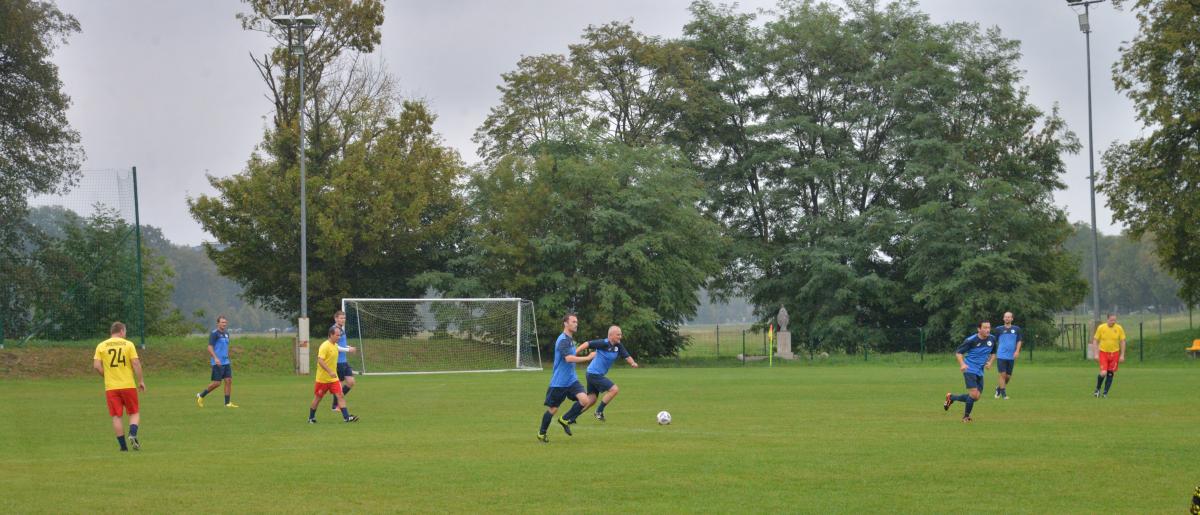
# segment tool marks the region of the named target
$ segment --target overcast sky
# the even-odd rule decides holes
[[[245,8],[236,0],[57,0],[60,9],[77,17],[83,29],[54,55],[64,85],[73,102],[68,118],[80,133],[87,156],[86,169],[138,166],[141,222],[162,228],[168,238],[182,245],[212,240],[188,214],[185,198],[214,193],[204,174],[221,177],[239,173],[261,135],[271,108],[248,53],[266,51],[272,42],[262,33],[242,31],[234,16]],[[468,163],[477,160],[470,137],[497,100],[500,74],[512,69],[520,56],[566,51],[587,25],[631,19],[637,31],[675,38],[688,19],[688,0],[393,0],[387,3],[381,45],[372,58],[381,59],[398,79],[406,96],[425,98],[438,116],[437,129]],[[1047,111],[1056,103],[1085,146],[1083,153],[1066,156],[1068,189],[1055,197],[1073,222],[1089,220],[1085,46],[1073,10],[1059,0],[920,0],[920,7],[937,22],[967,21],[1000,28],[1004,36],[1021,41],[1025,79],[1033,103]],[[1096,158],[1115,140],[1127,140],[1141,134],[1131,103],[1114,89],[1110,71],[1121,44],[1135,37],[1137,26],[1132,14],[1103,3],[1092,8],[1092,44]],[[1103,233],[1121,231],[1098,195],[1098,226]],[[774,6],[774,0],[738,2],[743,11]]]

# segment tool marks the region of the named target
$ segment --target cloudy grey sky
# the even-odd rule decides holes
[[[83,29],[55,54],[65,88],[74,102],[68,116],[81,135],[88,158],[85,168],[138,167],[142,223],[161,227],[175,243],[194,244],[211,239],[188,214],[185,198],[214,193],[204,175],[223,176],[239,173],[261,135],[271,108],[248,53],[265,51],[271,43],[264,34],[242,31],[233,16],[244,8],[237,0],[58,0],[59,8],[78,17]],[[375,54],[398,78],[406,96],[426,98],[438,115],[437,129],[470,163],[476,159],[470,136],[496,101],[500,74],[513,68],[520,56],[565,51],[587,25],[630,19],[641,32],[675,38],[688,19],[687,0],[392,0],[387,3],[381,46]],[[1074,13],[1062,0],[920,0],[919,4],[936,22],[967,21],[1000,28],[1005,36],[1022,42],[1022,64],[1033,103],[1048,111],[1057,101],[1066,120],[1085,144],[1085,152],[1067,157],[1067,189],[1055,197],[1074,222],[1089,220],[1085,46]],[[1137,26],[1133,15],[1102,2],[1092,9],[1092,45],[1097,166],[1100,153],[1116,140],[1126,140],[1141,134],[1130,102],[1114,90],[1110,71],[1121,44],[1135,37]],[[1101,195],[1098,199],[1098,225],[1105,234],[1119,232]],[[775,1],[739,1],[742,11],[773,7]]]

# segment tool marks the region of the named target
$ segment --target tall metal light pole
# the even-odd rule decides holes
[[[313,15],[280,15],[272,18],[272,22],[286,30],[290,53],[299,57],[299,99],[298,103],[299,133],[300,195],[300,252],[301,256],[300,293],[300,315],[297,326],[297,372],[307,375],[309,366],[309,321],[307,315],[307,295],[306,186],[304,112],[304,82],[305,42],[307,35],[318,23]]]
[[[1085,35],[1087,78],[1088,117],[1089,183],[1089,189],[1091,210],[1092,242],[1092,263],[1093,323],[1093,329],[1100,324],[1100,311],[1099,292],[1100,286],[1098,272],[1098,235],[1096,215],[1096,208],[1093,123],[1092,100],[1090,45],[1090,33],[1089,6],[1105,0],[1066,0],[1070,7],[1083,6],[1085,11],[1079,15],[1079,28]]]

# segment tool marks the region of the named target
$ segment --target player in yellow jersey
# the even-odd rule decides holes
[[[1102,324],[1097,327],[1093,339],[1093,345],[1097,345],[1097,357],[1099,364],[1099,373],[1093,395],[1097,397],[1102,396],[1106,399],[1111,386],[1119,363],[1125,361],[1126,347],[1126,335],[1122,326],[1116,323],[1117,318],[1115,314],[1107,314],[1107,324]],[[1102,394],[1100,389],[1103,382],[1104,389]]]
[[[107,404],[113,427],[121,451],[128,450],[122,418],[123,411],[129,414],[129,431],[128,446],[140,451],[140,443],[137,437],[140,419],[138,391],[145,391],[142,367],[134,344],[124,338],[126,334],[126,326],[120,322],[114,322],[110,328],[110,338],[97,345],[94,355],[93,368],[104,378]]]
[[[331,393],[335,395],[340,410],[345,422],[355,422],[359,420],[357,416],[349,414],[348,409],[336,371],[339,350],[336,342],[340,341],[341,329],[336,325],[329,327],[327,340],[323,342],[319,348],[317,359],[317,367],[314,390],[314,399],[311,404],[308,423],[313,424],[317,422],[315,416],[317,408],[321,400],[326,393]]]

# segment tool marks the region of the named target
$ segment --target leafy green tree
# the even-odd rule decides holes
[[[1200,217],[1200,98],[1196,94],[1200,87],[1200,3],[1188,0],[1137,0],[1130,2],[1137,13],[1140,29],[1137,37],[1122,48],[1122,56],[1113,69],[1115,85],[1133,100],[1139,118],[1146,127],[1147,135],[1125,143],[1115,143],[1103,156],[1105,171],[1098,187],[1106,194],[1115,219],[1126,223],[1133,236],[1153,234],[1161,264],[1180,281],[1180,297],[1191,307],[1200,303],[1200,226],[1196,222]]]

